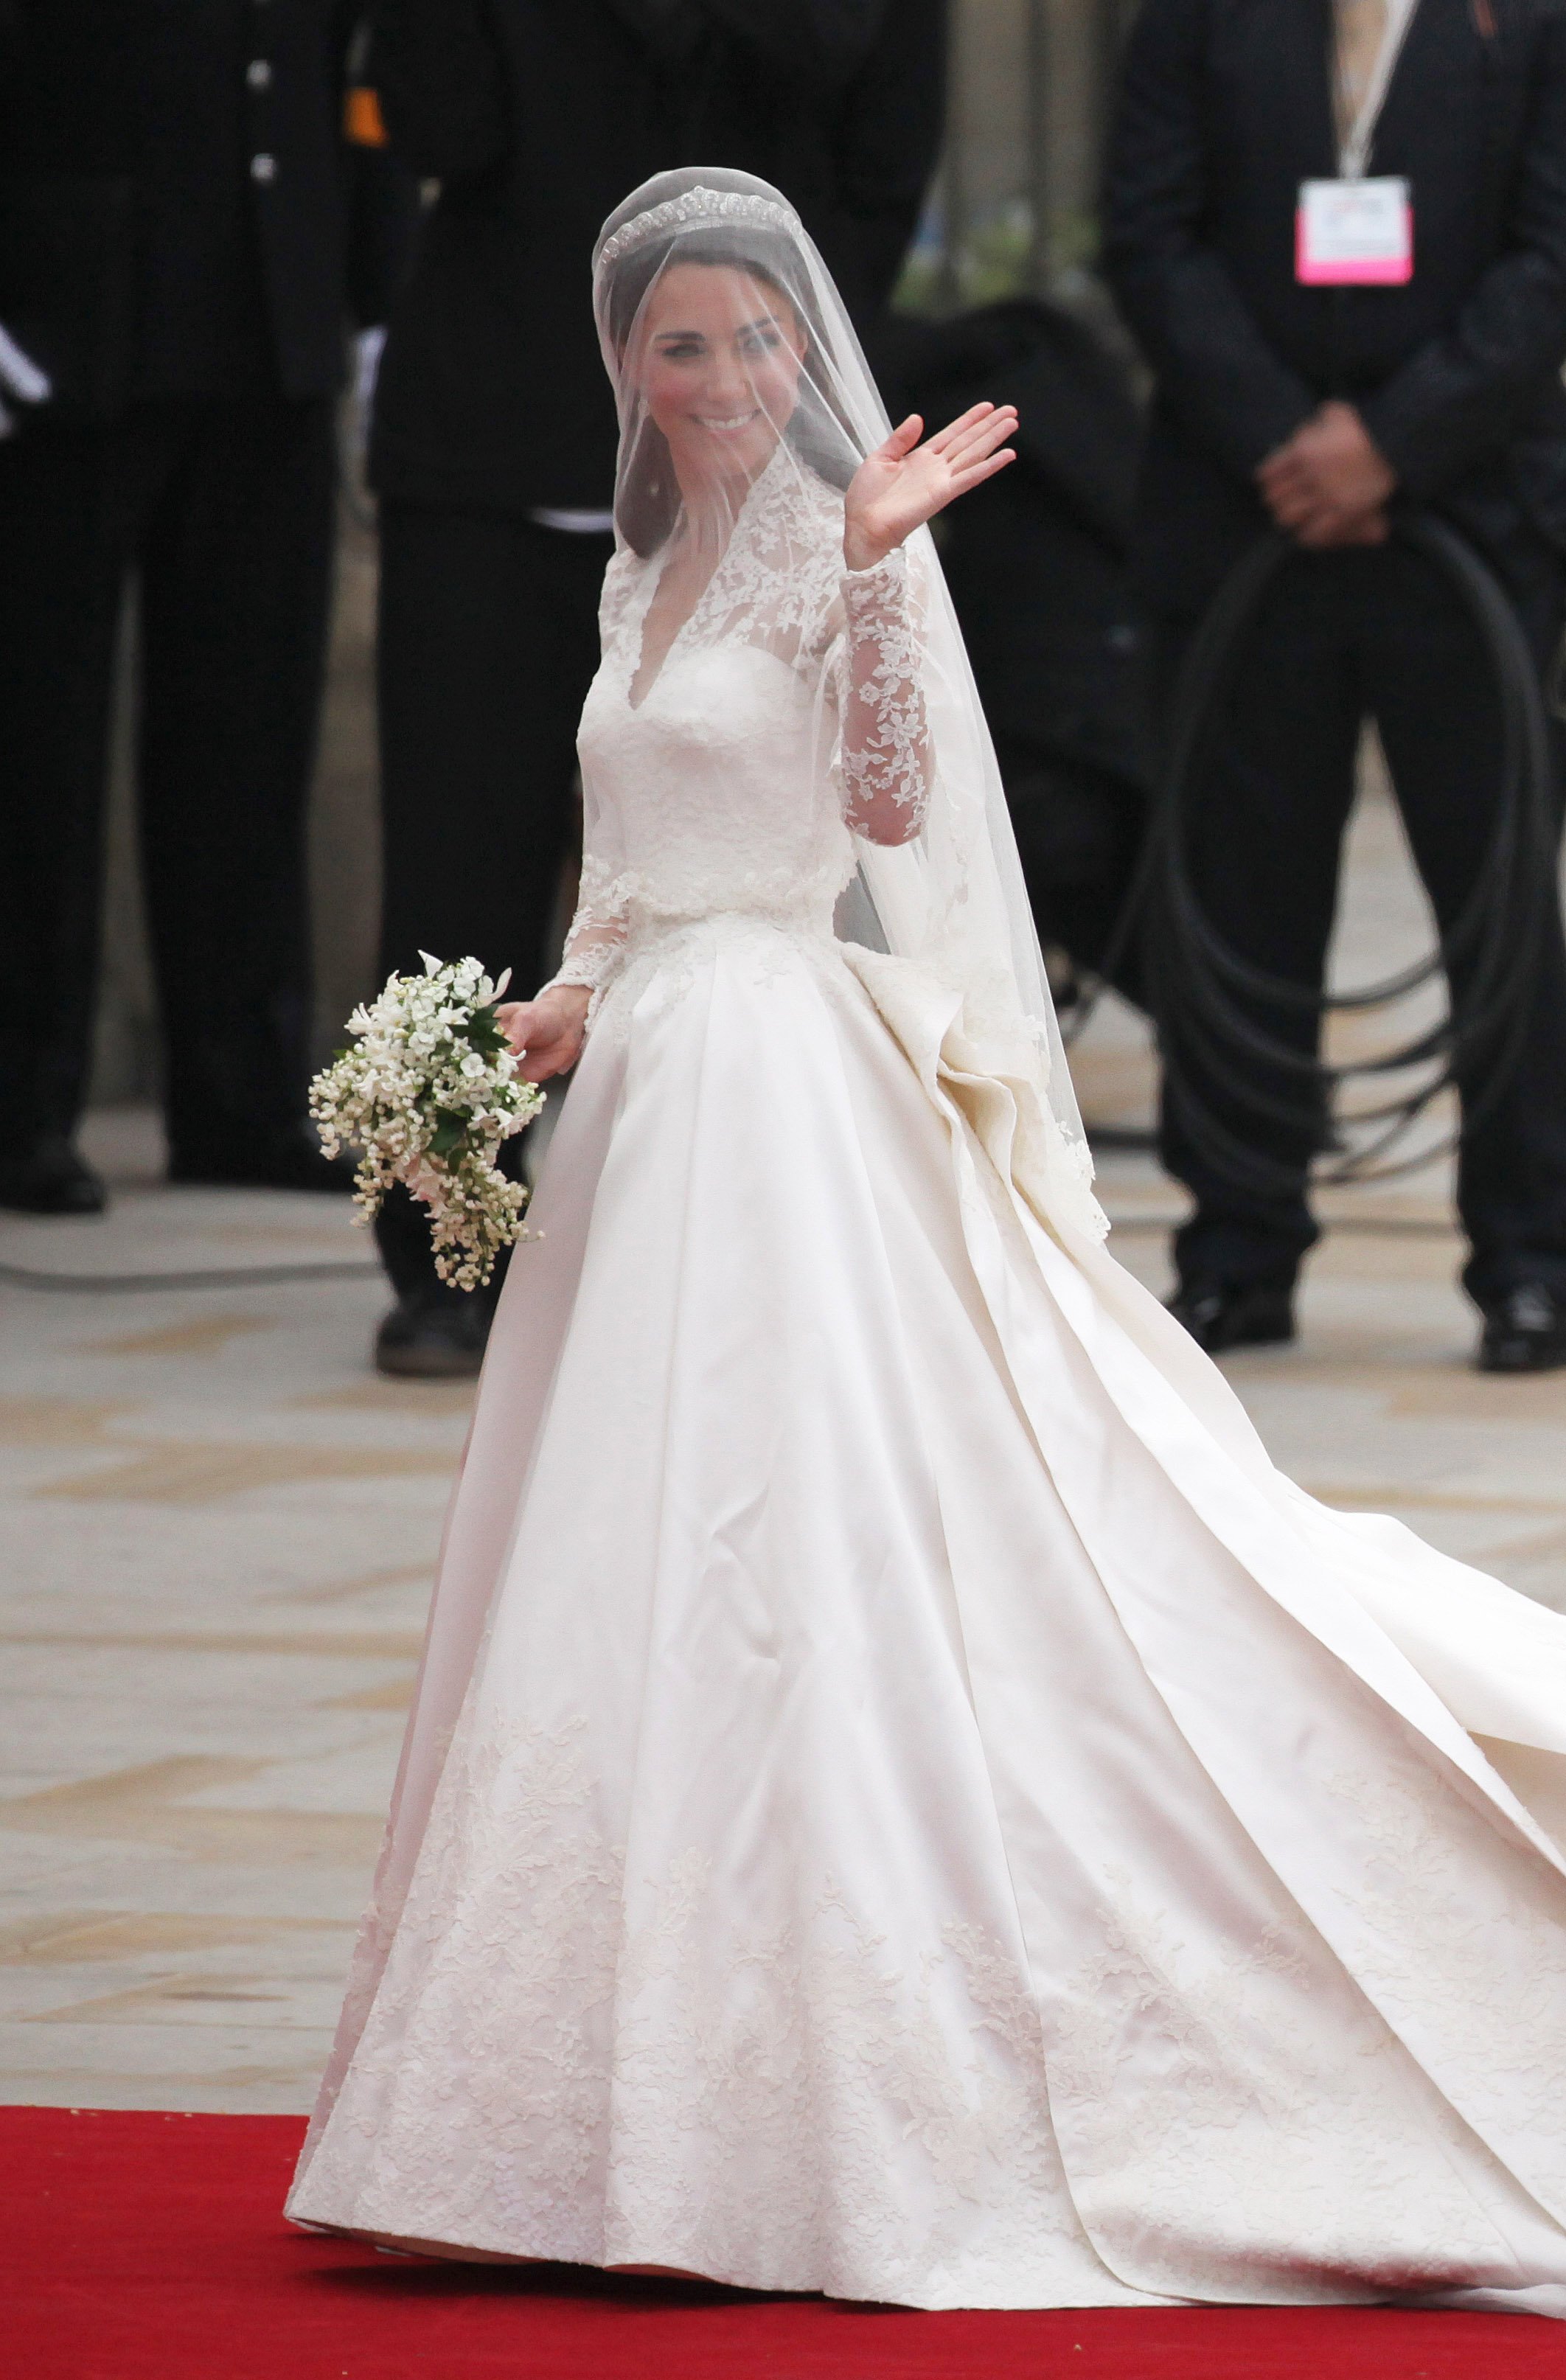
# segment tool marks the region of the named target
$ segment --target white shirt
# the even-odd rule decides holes
[[[538,507],[531,510],[528,516],[535,524],[562,533],[581,535],[612,533],[614,526],[613,510],[591,510],[570,508]]]
[[[1334,92],[1340,138],[1340,173],[1346,178],[1356,179],[1363,176],[1386,92],[1419,0],[1334,0],[1335,52]]]

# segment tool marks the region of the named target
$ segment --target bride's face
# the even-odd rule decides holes
[[[637,369],[648,411],[666,440],[680,484],[688,493],[705,483],[755,478],[771,457],[795,407],[807,333],[788,301],[772,285],[736,267],[686,263],[663,273],[646,302],[637,341]]]

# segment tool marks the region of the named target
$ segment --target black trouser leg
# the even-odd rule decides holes
[[[448,960],[472,953],[494,975],[509,965],[516,996],[528,997],[541,980],[562,863],[572,840],[576,730],[598,659],[597,606],[610,540],[549,531],[515,517],[479,517],[388,504],[382,509],[378,677],[383,809],[383,972],[417,969],[421,948]],[[376,1232],[387,1271],[401,1295],[434,1279],[425,1211],[406,1196],[387,1200]]]
[[[1195,901],[1213,929],[1243,959],[1310,992],[1319,989],[1335,904],[1341,837],[1352,802],[1362,696],[1336,557],[1298,557],[1275,578],[1250,632],[1220,732],[1209,741],[1208,764],[1191,790],[1184,854]],[[1243,1053],[1210,1048],[1181,990],[1160,968],[1158,1018],[1166,1067],[1160,1132],[1163,1164],[1194,1193],[1197,1209],[1174,1244],[1182,1280],[1286,1287],[1317,1233],[1306,1202],[1307,1172],[1320,1128],[1278,1120],[1267,1103],[1301,1108],[1306,1078]],[[1247,1019],[1269,1038],[1309,1056],[1317,1050],[1317,1024],[1310,1014],[1231,991]],[[1266,1160],[1269,1178],[1259,1183],[1223,1151],[1228,1141]]]
[[[0,1111],[11,1153],[20,1157],[42,1136],[73,1131],[85,1094],[98,968],[108,723],[116,626],[136,511],[121,432],[116,428],[65,425],[44,414],[0,446]]]
[[[1126,779],[1073,762],[1053,763],[1002,747],[999,755],[1030,906],[1042,941],[1060,945],[1077,967],[1099,972],[1114,941],[1147,827],[1147,795]],[[1139,935],[1115,956],[1111,978],[1116,991],[1140,1008],[1147,1005]]]
[[[1378,601],[1366,603],[1362,629],[1368,687],[1414,855],[1443,933],[1451,933],[1484,868],[1496,829],[1500,715],[1491,665],[1461,599],[1431,562],[1406,551],[1386,555]],[[1566,1290],[1566,965],[1558,900],[1549,900],[1539,942],[1521,1048],[1499,1097],[1492,1097],[1494,1071],[1506,1031],[1471,1055],[1459,1083],[1465,1111],[1483,1099],[1477,1128],[1463,1139],[1457,1201],[1473,1252],[1463,1278],[1471,1294],[1482,1304],[1529,1280]],[[1562,609],[1559,574],[1523,610],[1537,658],[1543,662],[1559,640]],[[1452,998],[1459,1008],[1475,972],[1470,959],[1453,966]],[[1559,785],[1553,827],[1559,840]]]
[[[182,417],[179,450],[142,540],[140,798],[148,910],[167,1051],[167,1119],[175,1165],[257,1163],[297,1130],[304,1112],[310,1018],[306,813],[322,693],[334,532],[334,435],[331,400],[261,397],[164,408]]]

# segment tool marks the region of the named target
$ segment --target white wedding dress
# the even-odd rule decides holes
[[[1087,1234],[1045,1221],[1011,1178],[998,1109],[942,1057],[938,999],[892,958],[833,939],[833,906],[854,869],[852,769],[817,767],[811,667],[843,622],[840,498],[769,471],[749,502],[789,554],[796,601],[764,588],[764,537],[722,568],[637,708],[630,697],[657,566],[622,553],[605,592],[605,657],[582,724],[589,829],[583,905],[564,972],[601,985],[591,1030],[501,1304],[458,1491],[394,1826],[334,2061],[289,2211],[304,2222],[502,2255],[672,2266],[745,2285],[939,2307],[1421,2299],[1566,2312],[1566,1881],[1553,1847],[1494,1765],[1543,1816],[1566,1732],[1566,1625],[1382,1522],[1330,1513],[1278,1477],[1217,1371]],[[892,695],[905,665],[906,593],[895,563],[849,589],[846,647],[883,638]]]

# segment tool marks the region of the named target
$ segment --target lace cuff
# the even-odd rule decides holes
[[[845,621],[840,690],[841,739],[838,761],[844,817],[852,832],[881,844],[910,842],[923,827],[929,796],[930,753],[922,687],[923,604],[907,556],[900,548],[866,571],[845,571],[840,583]]]
[[[565,940],[562,964],[537,996],[557,986],[583,987],[594,994],[593,1006],[623,955],[626,938],[627,892],[623,879],[611,875],[602,864],[584,859],[578,904]]]

